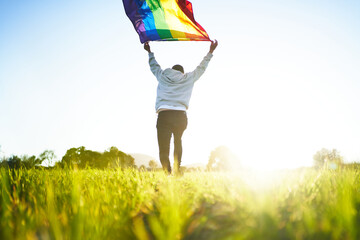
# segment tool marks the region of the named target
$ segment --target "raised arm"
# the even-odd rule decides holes
[[[211,41],[210,49],[208,53],[201,62],[193,72],[187,73],[195,80],[193,81],[197,81],[202,75],[205,71],[213,55],[212,55],[215,49],[217,48],[218,44],[217,40],[213,41]]]
[[[218,41],[216,40],[212,41],[211,42],[210,48],[209,52],[212,53],[213,53],[213,51],[217,48],[218,44]]]
[[[153,52],[151,52],[150,46],[148,42],[144,43],[144,49],[148,52],[149,58],[149,62],[150,68],[153,74],[158,78],[158,76],[160,76],[162,72],[162,70],[160,66],[157,62],[156,60]]]

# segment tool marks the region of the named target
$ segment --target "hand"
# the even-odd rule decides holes
[[[145,42],[147,43],[144,43],[144,49],[148,52],[150,53],[151,51],[150,47],[149,42]]]
[[[211,42],[210,51],[208,52],[213,53],[214,50],[216,49],[218,45],[218,41],[216,40],[212,41]]]

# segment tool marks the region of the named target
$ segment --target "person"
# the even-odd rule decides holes
[[[194,71],[186,73],[181,65],[175,65],[171,68],[163,70],[157,62],[148,42],[144,43],[144,49],[148,52],[150,69],[157,79],[158,83],[156,103],[155,108],[158,115],[156,127],[157,127],[157,135],[159,150],[159,155],[160,161],[164,170],[167,174],[171,174],[172,171],[169,158],[171,136],[173,136],[174,140],[174,175],[181,174],[180,169],[182,154],[182,137],[183,133],[187,127],[188,121],[186,111],[188,108],[194,84],[202,75],[205,71],[213,55],[213,51],[217,48],[219,42],[215,41],[211,41],[210,50]]]

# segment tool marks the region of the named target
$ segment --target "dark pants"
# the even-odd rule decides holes
[[[171,173],[171,169],[169,157],[170,147],[170,141],[173,134],[174,139],[174,167],[176,171],[180,168],[182,153],[182,140],[181,140],[183,133],[187,126],[187,116],[185,111],[169,110],[165,111],[161,111],[158,115],[157,124],[157,133],[159,149],[159,155],[160,159],[163,169],[169,173]]]

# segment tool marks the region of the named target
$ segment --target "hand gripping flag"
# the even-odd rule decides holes
[[[211,41],[205,30],[195,21],[193,13],[192,5],[189,1],[183,0],[123,0],[125,11],[135,29],[139,35],[141,43],[144,43],[148,41]]]

